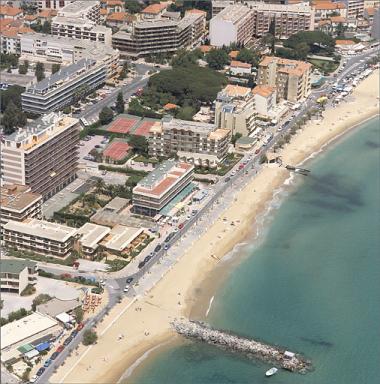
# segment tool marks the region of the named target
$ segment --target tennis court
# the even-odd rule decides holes
[[[120,160],[124,159],[127,155],[131,147],[130,147],[128,143],[124,142],[117,141],[113,141],[103,152],[103,157],[107,157],[112,159],[115,160]]]
[[[155,121],[145,121],[141,123],[135,131],[134,133],[135,135],[144,136],[146,137],[149,136],[149,130],[155,123]]]
[[[108,126],[107,130],[108,132],[119,133],[128,133],[131,129],[137,122],[138,121],[137,119],[133,119],[121,117],[118,117],[113,123]]]

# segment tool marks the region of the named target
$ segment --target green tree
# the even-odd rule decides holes
[[[294,50],[295,50],[296,56],[297,58],[305,61],[310,51],[309,45],[305,42],[300,42],[302,43],[297,44]]]
[[[229,64],[229,57],[226,51],[222,49],[212,49],[206,56],[206,60],[210,68],[217,70],[221,70],[222,69],[227,65]]]
[[[239,52],[237,56],[237,60],[243,62],[248,63],[255,67],[257,67],[259,62],[259,57],[257,53],[251,50],[246,48],[242,48]]]
[[[29,379],[31,368],[29,367],[23,372],[22,376],[22,380],[25,382],[29,382]]]
[[[147,139],[143,136],[134,135],[130,135],[128,142],[134,149],[134,151],[138,153],[143,155],[147,155],[148,151],[148,143]]]
[[[238,132],[234,134],[231,139],[231,143],[234,145],[235,145],[237,140],[242,137],[242,134]]]
[[[36,64],[35,75],[37,77],[37,81],[40,81],[45,78],[45,71],[44,64],[40,62],[39,62]]]
[[[143,5],[139,1],[135,0],[125,0],[125,8],[129,13],[133,14],[138,13],[143,9]]]
[[[37,306],[42,304],[46,303],[52,299],[52,298],[50,295],[46,294],[39,294],[38,296],[33,299],[32,304],[32,310],[35,311]]]
[[[61,65],[57,63],[56,63],[52,65],[52,74],[53,74],[59,71],[61,67]]]
[[[188,51],[184,49],[180,49],[172,59],[170,64],[174,67],[175,66],[182,67],[190,65],[196,65],[198,60],[202,58],[204,54],[199,50],[201,49],[196,49],[192,51]]]
[[[343,23],[339,23],[336,28],[335,33],[337,37],[344,37],[345,35],[346,29],[347,31],[347,26],[343,25]]]
[[[81,323],[83,321],[84,315],[83,309],[80,307],[76,307],[78,308],[75,308],[74,312],[74,316],[77,322],[77,323]]]
[[[124,112],[125,108],[123,93],[120,91],[118,94],[116,102],[116,111],[120,114]]]
[[[124,62],[122,69],[119,75],[119,80],[122,80],[126,78],[129,71],[128,67],[128,63],[126,62]]]
[[[83,335],[83,343],[85,346],[95,344],[97,341],[98,336],[97,335],[95,331],[91,330],[86,330]]]
[[[1,122],[3,126],[3,129],[5,134],[9,134],[13,133],[16,129],[18,127],[23,127],[26,123],[26,116],[21,111],[12,101],[10,101],[7,106],[3,115]]]
[[[196,110],[191,106],[186,106],[176,109],[175,117],[182,120],[192,121],[193,117],[196,112]]]
[[[104,107],[99,114],[99,119],[101,124],[104,125],[110,123],[113,119],[113,115],[114,117],[113,111],[108,107]]]
[[[27,69],[25,65],[19,65],[19,71],[18,69],[19,74],[27,74]]]
[[[42,33],[49,34],[51,33],[51,23],[49,21],[45,21],[42,26],[41,31]]]

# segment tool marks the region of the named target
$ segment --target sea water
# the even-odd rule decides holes
[[[287,347],[291,351],[301,352],[313,361],[314,370],[306,375],[293,374],[282,370],[269,379],[263,377],[269,365],[226,352],[212,346],[191,342],[165,350],[141,366],[126,382],[136,384],[219,384],[230,383],[253,384],[266,382],[304,384],[371,384],[379,382],[380,333],[380,119],[374,119],[344,137],[306,165],[312,171],[309,177],[298,176],[298,184],[274,213],[263,242],[257,247],[244,250],[250,254],[232,272],[216,295],[207,319],[212,326],[233,331],[247,336]]]

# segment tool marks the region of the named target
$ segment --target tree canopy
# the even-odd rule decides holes
[[[257,67],[259,62],[259,55],[255,52],[254,51],[247,48],[242,48],[239,52],[237,56],[237,60],[243,62],[248,63],[255,67]]]
[[[147,155],[148,151],[148,144],[147,139],[143,136],[135,135],[131,134],[128,141],[131,146],[133,147],[134,151],[139,153],[143,155]]]
[[[123,93],[120,91],[118,94],[116,102],[116,110],[119,114],[124,112],[125,108],[124,101]]]
[[[207,53],[206,58],[206,60],[210,68],[217,70],[221,70],[222,69],[227,65],[229,64],[229,57],[225,49],[212,49],[211,51]]]
[[[61,66],[60,65],[59,63],[56,63],[52,65],[52,74],[53,74],[59,71]]]
[[[139,13],[144,7],[144,5],[140,2],[136,0],[125,0],[125,10],[132,14]]]
[[[108,107],[104,107],[99,114],[99,119],[102,125],[103,125],[107,124],[111,122],[113,118],[113,111]]]
[[[180,67],[197,64],[198,59],[200,59],[203,57],[203,53],[199,50],[201,49],[196,49],[192,51],[188,51],[184,49],[180,49],[172,59],[170,64],[174,67],[175,66]]]
[[[25,114],[11,101],[10,101],[7,106],[3,115],[1,122],[5,134],[9,134],[13,133],[16,129],[16,128],[25,126],[27,120]]]
[[[87,346],[87,345],[91,345],[96,343],[98,337],[95,331],[91,330],[86,330],[83,335],[83,344]]]
[[[39,61],[36,65],[35,74],[37,81],[40,81],[45,78],[45,71],[44,64],[40,62]]]
[[[3,114],[9,102],[12,101],[15,106],[19,108],[21,108],[21,95],[25,90],[25,88],[20,86],[15,85],[10,87],[5,90],[0,90],[0,110]]]

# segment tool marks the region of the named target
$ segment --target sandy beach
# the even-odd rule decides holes
[[[200,287],[214,284],[207,279],[220,261],[236,244],[241,243],[254,228],[255,218],[263,212],[268,204],[272,200],[274,191],[282,186],[289,175],[288,171],[275,165],[269,165],[264,167],[248,185],[238,193],[236,199],[217,220],[190,249],[186,251],[180,260],[146,296],[132,300],[126,299],[112,309],[107,317],[96,328],[99,338],[95,346],[87,347],[81,346],[51,378],[52,383],[116,383],[127,369],[147,351],[160,344],[177,337],[170,328],[170,321],[176,317],[193,315],[194,303],[205,301],[204,297],[206,289]],[[335,108],[323,111],[323,120],[309,122],[303,129],[298,132],[279,154],[285,164],[297,165],[337,137],[363,121],[378,114],[379,110],[379,70],[362,82],[348,99]],[[234,220],[235,226],[229,225]]]

